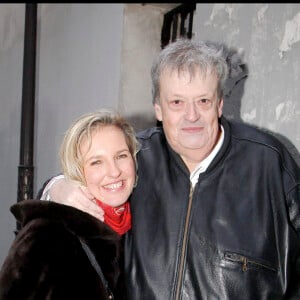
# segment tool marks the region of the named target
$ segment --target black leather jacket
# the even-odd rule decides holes
[[[135,189],[131,199],[131,204],[133,219],[133,228],[126,238],[125,265],[129,299],[198,299],[244,299],[300,299],[300,169],[284,147],[274,137],[245,124],[230,123],[222,117],[221,121],[225,131],[225,139],[221,149],[205,173],[201,174],[195,189],[191,187],[188,170],[179,156],[168,147],[162,129],[156,128],[145,131],[138,136],[143,148],[138,155],[139,174],[139,184]]]

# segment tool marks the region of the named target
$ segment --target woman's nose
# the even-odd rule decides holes
[[[119,167],[117,162],[114,160],[108,163],[107,171],[109,176],[114,177],[118,177],[120,175],[121,171],[120,167]]]

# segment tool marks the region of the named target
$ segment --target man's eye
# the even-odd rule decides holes
[[[171,100],[169,103],[169,106],[174,108],[178,108],[182,106],[183,102],[182,100],[176,99],[175,100]]]
[[[201,98],[198,102],[198,104],[202,107],[208,108],[211,107],[212,101],[210,99],[204,98],[202,100]]]
[[[200,102],[204,104],[208,103],[210,101],[207,99],[201,99]]]
[[[170,102],[173,103],[171,104],[177,105],[181,103],[181,101],[179,100],[174,100]]]

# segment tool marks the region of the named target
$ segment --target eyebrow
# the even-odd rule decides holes
[[[87,162],[93,160],[98,159],[103,157],[103,155],[99,154],[101,155],[95,155],[90,157],[86,160],[85,161]],[[118,151],[114,154],[117,155],[123,152],[127,152],[130,153],[130,150],[128,149],[123,149]]]

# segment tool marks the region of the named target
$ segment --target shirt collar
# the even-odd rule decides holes
[[[205,159],[201,161],[195,169],[190,175],[190,181],[192,182],[192,186],[194,187],[198,181],[199,174],[205,172],[209,166],[212,161],[215,157],[219,151],[223,143],[224,139],[224,135],[225,135],[223,126],[221,125],[220,124],[221,130],[221,135],[219,140],[215,147],[214,147],[212,151]]]

